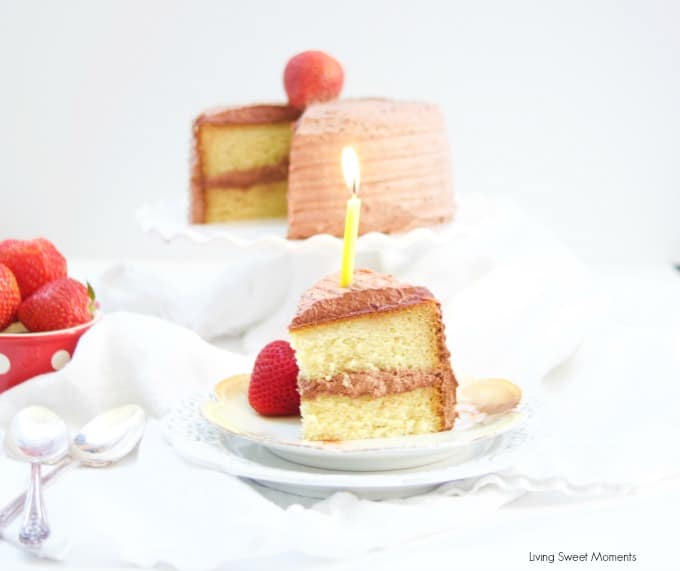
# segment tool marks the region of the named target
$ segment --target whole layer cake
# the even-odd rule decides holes
[[[362,210],[359,233],[378,232],[394,233],[445,222],[453,218],[454,206],[450,154],[443,114],[436,105],[383,99],[355,99],[312,104],[303,113],[286,106],[266,105],[225,109],[201,115],[194,123],[194,151],[191,217],[193,224],[288,216],[288,238],[299,239],[322,233],[342,236],[345,204],[348,197],[341,169],[340,158],[343,147],[350,145],[357,151],[361,166],[361,188]]]
[[[304,439],[311,440],[348,440],[389,437],[443,431],[453,426],[456,383],[450,364],[439,303],[427,288],[400,283],[393,277],[359,269],[350,288],[340,288],[338,275],[329,275],[302,295],[298,310],[288,329],[299,367],[298,388],[300,395]]]

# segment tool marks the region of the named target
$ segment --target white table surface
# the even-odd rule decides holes
[[[557,560],[558,552],[573,553],[599,551],[606,553],[634,553],[638,561],[621,563],[561,563],[563,568],[614,569],[680,569],[680,552],[677,548],[678,512],[680,505],[680,480],[675,479],[631,496],[603,499],[573,499],[556,493],[527,494],[503,508],[491,518],[466,530],[441,534],[346,560],[326,560],[300,556],[292,553],[272,558],[253,558],[227,567],[242,569],[363,569],[425,569],[429,567],[447,569],[553,569],[556,564],[529,562],[529,553],[554,553]],[[680,275],[669,267],[600,268],[596,270],[599,286],[619,299],[621,307],[627,307],[625,318],[629,324],[644,326],[680,324]],[[71,567],[36,560],[0,540],[0,569],[67,569]],[[74,275],[103,266],[104,262],[95,264],[73,264]],[[661,383],[679,381],[674,379],[655,379]],[[677,339],[678,355],[680,359],[680,338]]]

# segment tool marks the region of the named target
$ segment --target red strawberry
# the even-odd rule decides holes
[[[327,101],[338,98],[342,89],[344,80],[344,71],[339,62],[329,55],[320,51],[308,51],[298,54],[289,60],[284,71],[284,83],[290,105],[299,109],[303,109],[311,103]]]
[[[49,240],[42,238],[32,240],[5,240],[0,243],[0,261],[11,269],[15,276],[21,292],[22,299],[26,299],[42,286],[58,278],[67,277],[67,261]]]
[[[86,287],[81,283],[70,278],[61,278],[43,286],[31,296],[22,302],[18,311],[19,320],[32,332],[57,330],[72,327],[90,321],[93,317],[95,307],[94,302],[94,293],[91,286]]]
[[[8,327],[15,319],[16,313],[21,301],[21,294],[15,277],[11,270],[5,265],[0,263],[0,332]]]
[[[261,350],[256,359],[249,386],[248,396],[250,405],[261,415],[272,416],[299,415],[300,398],[297,389],[298,368],[294,352],[287,341],[278,340],[270,343]]]

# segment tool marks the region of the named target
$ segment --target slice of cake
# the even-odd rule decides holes
[[[243,107],[221,109],[202,114],[195,121],[193,127],[194,148],[191,183],[191,223],[209,223],[286,216],[288,169],[291,140],[291,123],[299,117],[300,112],[286,105],[256,105]]]
[[[439,304],[427,288],[399,283],[395,278],[366,270],[357,270],[350,288],[340,288],[338,274],[328,276],[304,293],[289,330],[300,372],[298,378],[304,438],[310,440],[347,440],[388,437],[435,432],[449,429],[453,426],[456,383],[450,364]]]
[[[350,99],[310,105],[296,124],[291,149],[288,194],[289,238],[298,239],[321,233],[343,236],[344,214],[347,197],[340,162],[342,148],[350,144],[359,156],[361,167],[361,190],[362,208],[359,234],[375,231],[389,233],[402,232],[418,227],[435,225],[451,220],[454,213],[453,187],[450,154],[444,117],[439,107],[433,104],[382,99]]]

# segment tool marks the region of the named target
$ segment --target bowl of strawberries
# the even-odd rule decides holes
[[[42,238],[31,240],[0,240],[0,393],[37,375],[61,369],[71,358],[82,335],[96,322],[98,315],[97,306],[92,288],[68,276],[66,259],[49,240]]]

